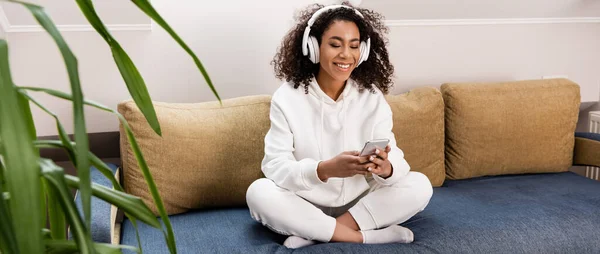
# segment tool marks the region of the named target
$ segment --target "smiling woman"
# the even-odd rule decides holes
[[[382,15],[371,10],[359,8],[343,8],[331,9],[317,4],[309,7],[300,13],[297,25],[284,37],[280,48],[272,62],[274,66],[276,77],[290,82],[296,88],[303,85],[306,93],[311,79],[319,74],[321,70],[321,65],[317,64],[322,59],[319,53],[328,54],[323,47],[331,47],[340,46],[339,51],[345,47],[349,50],[343,55],[344,59],[338,58],[340,64],[350,64],[349,68],[350,78],[356,81],[359,88],[374,91],[374,86],[386,94],[392,86],[392,76],[394,69],[389,60],[388,51],[386,47],[388,29],[385,25]],[[336,29],[336,34],[326,30]],[[334,60],[330,58],[326,61]],[[364,62],[360,63],[361,58]]]
[[[411,172],[402,150],[397,147],[392,128],[392,112],[383,95],[387,93],[392,84],[393,68],[389,61],[384,36],[386,30],[378,13],[346,5],[316,6],[310,7],[302,13],[298,25],[289,32],[273,62],[277,77],[287,80],[272,96],[270,113],[271,127],[265,138],[265,153],[261,168],[266,178],[257,180],[249,186],[246,197],[252,218],[278,233],[290,236],[283,244],[289,248],[297,248],[321,242],[388,243],[408,243],[414,241],[412,230],[398,225],[424,209],[432,196],[432,186],[427,177],[419,172]],[[373,154],[360,155],[358,151],[366,142],[375,139],[391,140],[387,147],[378,147]]]

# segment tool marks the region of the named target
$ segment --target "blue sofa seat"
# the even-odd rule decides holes
[[[403,224],[415,232],[415,241],[410,244],[391,244],[371,245],[340,243],[319,244],[295,250],[294,253],[596,253],[600,248],[598,233],[600,226],[600,183],[571,172],[559,173],[485,177],[463,180],[447,180],[442,187],[434,188],[434,194],[427,208]],[[288,253],[293,251],[282,246],[285,236],[277,235],[251,219],[247,207],[217,210],[205,210],[170,216],[176,238],[179,253]],[[139,227],[144,253],[169,253],[162,232],[141,223]],[[137,246],[135,231],[130,222],[125,220],[122,226],[122,244]]]

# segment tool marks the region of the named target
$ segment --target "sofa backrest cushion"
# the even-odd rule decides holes
[[[194,103],[169,103],[155,102],[154,106],[162,129],[162,137],[154,133],[133,101],[122,102],[118,106],[118,110],[128,122],[147,162],[168,213],[173,214],[182,213],[192,209],[245,205],[245,194],[248,187],[253,181],[264,176],[261,171],[261,161],[264,154],[264,138],[269,127],[270,96],[251,96],[225,100],[222,107],[218,102]],[[156,214],[157,211],[141,171],[121,125],[121,146],[124,187],[127,192],[140,197]]]
[[[445,178],[444,157],[444,103],[440,92],[437,88],[424,87],[420,87],[403,94],[385,96],[393,112],[393,131],[399,148],[404,152],[405,158],[410,166],[412,171],[417,171],[426,174],[434,187],[441,186]]]
[[[578,85],[566,79],[549,79],[483,84],[476,83],[444,84],[441,89],[445,104],[446,152],[446,174],[449,179],[462,179],[490,175],[553,172],[567,171],[572,162],[574,142],[574,133],[578,117],[580,101],[580,91]]]

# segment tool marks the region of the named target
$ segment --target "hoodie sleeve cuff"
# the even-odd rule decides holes
[[[377,183],[386,186],[392,185],[398,182],[401,178],[407,174],[410,169],[410,168],[407,163],[403,160],[404,163],[402,163],[398,164],[395,167],[393,162],[392,165],[392,175],[385,179],[379,176],[374,174],[373,177]]]
[[[310,190],[318,185],[325,183],[319,179],[317,172],[317,168],[320,161],[313,160],[309,159],[305,159],[301,161],[301,165],[302,179],[304,184],[306,188]]]
[[[399,180],[399,174],[395,172],[392,172],[392,174],[390,177],[386,178],[380,177],[379,175],[373,174],[373,177],[377,183],[382,184],[380,185],[388,186],[393,184]]]

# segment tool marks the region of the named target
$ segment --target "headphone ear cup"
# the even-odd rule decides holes
[[[365,55],[364,61],[368,60],[369,56],[370,56],[371,40],[369,37],[366,42],[366,46]]]
[[[357,65],[357,67],[363,62],[367,60],[370,48],[368,47],[366,42],[362,41],[360,44],[360,56]]]
[[[309,58],[314,64],[319,63],[319,56],[320,58],[319,52],[320,50],[319,45],[317,40],[314,36],[310,36],[309,39],[308,43],[309,49]]]

